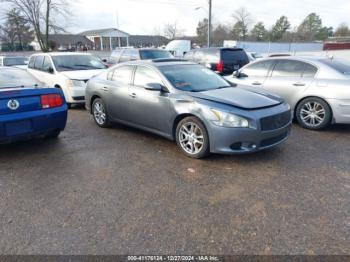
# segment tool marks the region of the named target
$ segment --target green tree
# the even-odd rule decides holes
[[[200,45],[205,45],[203,44],[207,43],[208,29],[208,19],[205,19],[199,22],[196,30],[197,34],[197,40]],[[216,38],[214,37],[213,37],[214,39]]]
[[[231,39],[230,38],[230,34],[229,29],[224,25],[220,24],[213,30],[212,35],[212,39],[213,45],[218,46],[223,46],[224,39],[225,40]]]
[[[31,30],[29,25],[25,19],[21,16],[19,11],[15,9],[11,9],[6,15],[6,20],[4,26],[0,27],[1,34],[1,38],[3,42],[7,43],[7,46],[12,50],[22,50],[34,39],[33,35],[33,31]]]
[[[281,16],[276,22],[271,31],[271,40],[276,41],[281,40],[286,32],[291,28],[291,25],[286,16]]]
[[[256,41],[264,41],[268,39],[268,31],[265,27],[265,26],[263,22],[258,22],[254,27],[251,32],[251,37]]]
[[[321,17],[315,13],[312,13],[307,16],[299,26],[297,32],[299,39],[306,41],[323,40],[327,38],[328,38],[328,29],[327,27],[323,27]]]

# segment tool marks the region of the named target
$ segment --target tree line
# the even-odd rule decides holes
[[[338,28],[328,27],[324,25],[319,15],[315,13],[311,13],[303,20],[299,26],[293,28],[287,16],[280,16],[271,28],[267,28],[263,21],[259,21],[253,25],[253,16],[244,8],[239,8],[231,15],[234,21],[233,25],[219,24],[215,26],[212,32],[212,45],[222,45],[223,41],[231,39],[242,41],[259,41],[282,42],[304,42],[323,41],[330,37],[341,37],[350,36],[350,30],[347,24],[343,23]],[[197,40],[199,44],[204,45],[207,39],[208,23],[208,19],[199,22],[197,28]]]
[[[68,3],[64,0],[0,0],[0,3],[5,3],[9,5],[10,9],[5,16],[5,22],[0,28],[0,39],[3,44],[8,51],[16,51],[29,49],[29,45],[35,38],[39,44],[42,51],[46,52],[50,50],[49,33],[52,32],[65,32],[64,28],[60,24],[57,18],[63,19],[68,16]]]

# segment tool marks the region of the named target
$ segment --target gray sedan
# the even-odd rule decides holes
[[[291,127],[291,113],[289,105],[280,98],[260,92],[253,92],[234,87],[221,77],[205,67],[193,63],[181,61],[174,59],[129,62],[115,66],[104,73],[91,79],[88,83],[86,91],[86,107],[92,114],[97,125],[103,128],[108,126],[113,122],[118,122],[148,131],[176,141],[180,149],[188,156],[194,158],[202,158],[211,153],[218,153],[229,154],[254,152],[274,147],[285,141],[289,135]]]
[[[275,57],[258,61],[250,64],[244,67],[233,76],[227,78],[230,82],[238,84],[248,89],[264,90],[273,93],[282,97],[290,104],[294,112],[294,116],[301,126],[308,129],[317,130],[322,129],[333,123],[350,124],[350,64],[348,61],[322,57]]]

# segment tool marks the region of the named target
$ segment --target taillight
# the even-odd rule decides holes
[[[219,73],[223,73],[224,67],[224,63],[225,62],[221,61],[217,64],[217,70]]]
[[[47,95],[42,95],[41,98],[41,104],[43,109],[53,108],[62,106],[63,105],[63,101],[62,97],[58,94],[49,94]]]

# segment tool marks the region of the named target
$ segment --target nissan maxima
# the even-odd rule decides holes
[[[276,57],[260,60],[244,67],[233,76],[226,78],[231,82],[238,84],[245,88],[252,88],[272,93],[282,97],[291,105],[295,118],[302,127],[313,130],[319,130],[325,128],[331,124],[350,124],[350,62],[345,60],[325,57],[294,57]]]
[[[97,125],[103,128],[107,127],[114,122],[125,124],[151,132],[176,141],[179,147],[185,155],[194,158],[203,158],[210,153],[235,154],[254,152],[275,147],[285,141],[289,137],[291,126],[291,113],[290,106],[281,98],[262,92],[254,92],[237,88],[212,71],[200,65],[175,59],[158,59],[160,60],[137,61],[120,64],[93,78],[88,82],[86,92],[86,107],[91,113]]]

